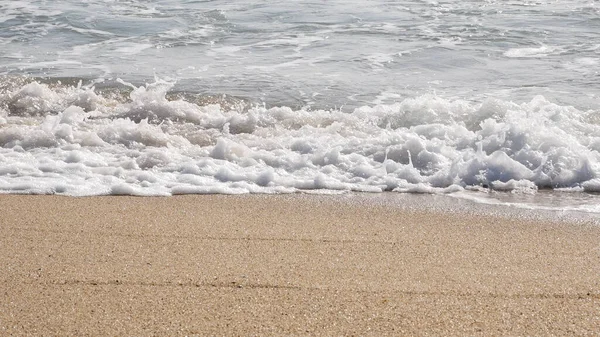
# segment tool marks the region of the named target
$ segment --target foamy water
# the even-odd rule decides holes
[[[87,2],[3,1],[0,5],[0,75],[0,189],[4,193],[29,193],[77,195],[168,195],[188,193],[289,193],[300,192],[337,193],[347,191],[375,192],[446,193],[467,197],[499,194],[535,195],[541,188],[581,195],[600,191],[600,135],[598,93],[600,81],[600,22],[595,1],[542,2],[397,1],[274,4],[258,1],[240,3],[227,1]]]

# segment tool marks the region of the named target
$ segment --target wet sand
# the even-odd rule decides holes
[[[600,330],[600,227],[593,223],[557,221],[512,215],[509,207],[497,214],[481,214],[476,204],[465,210],[450,212],[427,206],[426,197],[414,196],[419,207],[407,207],[401,202],[370,202],[370,197],[354,199],[337,196],[180,196],[164,198],[123,197],[98,197],[82,198],[4,195],[0,197],[0,335],[375,335],[587,335],[597,334]]]

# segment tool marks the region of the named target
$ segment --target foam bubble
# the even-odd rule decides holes
[[[522,104],[490,99],[480,103],[446,99],[433,95],[399,99],[396,103],[365,106],[352,111],[254,107],[243,109],[216,104],[204,104],[168,95],[172,83],[160,81],[139,87],[124,82],[120,84],[130,88],[130,93],[117,98],[103,94],[92,87],[41,84],[33,82],[15,86],[0,97],[0,105],[10,108],[0,125],[0,189],[6,193],[55,193],[71,195],[116,194],[147,195],[165,195],[187,193],[290,193],[300,191],[318,191],[324,193],[335,191],[434,193],[454,193],[465,189],[482,188],[526,194],[536,193],[539,188],[597,190],[600,158],[600,125],[594,122],[595,111],[582,111],[553,103],[540,96]]]

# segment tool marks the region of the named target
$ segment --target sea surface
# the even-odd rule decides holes
[[[61,0],[0,0],[0,193],[59,194],[75,196],[106,195],[166,195],[206,193],[323,193],[366,192],[429,193],[512,206],[600,212],[600,103],[600,2],[587,0],[485,1],[274,1],[180,0]]]

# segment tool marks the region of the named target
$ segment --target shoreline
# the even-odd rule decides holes
[[[200,335],[377,334],[592,334],[599,325],[600,285],[597,275],[600,265],[599,227],[595,219],[578,221],[548,216],[535,217],[531,212],[451,201],[443,202],[429,196],[375,197],[367,195],[191,195],[167,197],[142,197],[114,196],[77,198],[54,196],[0,195],[0,257],[4,270],[0,278],[0,331],[7,334],[113,335],[118,334]]]

